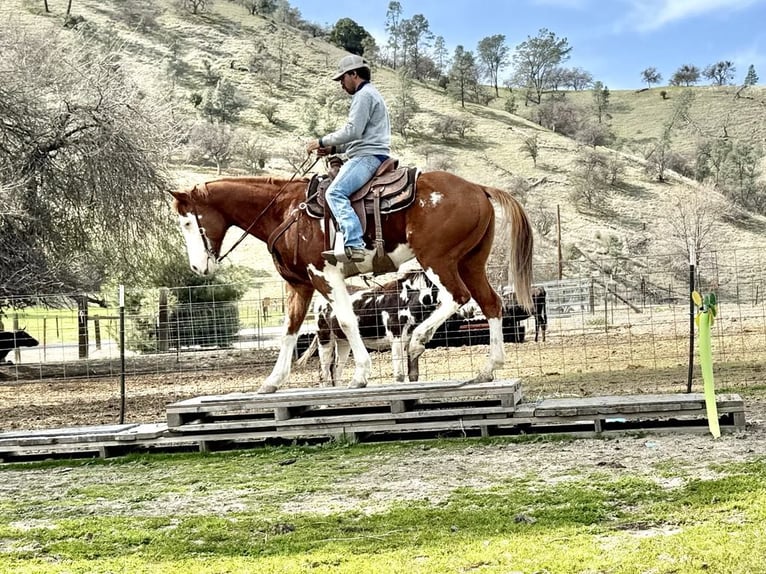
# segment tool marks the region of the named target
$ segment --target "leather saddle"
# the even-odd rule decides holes
[[[387,214],[408,208],[414,200],[416,187],[417,169],[409,167],[399,167],[397,158],[389,158],[382,163],[371,180],[350,196],[350,201],[362,224],[363,232],[366,232],[368,215]],[[309,215],[315,218],[324,218],[329,211],[327,206],[325,194],[337,171],[331,167],[327,175],[314,175],[308,184],[306,202],[306,210]]]

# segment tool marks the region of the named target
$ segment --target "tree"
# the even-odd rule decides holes
[[[680,67],[673,75],[670,81],[671,85],[680,86],[690,86],[695,84],[699,81],[700,75],[700,71],[696,66],[687,64]]]
[[[272,14],[276,8],[276,4],[275,0],[241,0],[241,4],[246,8],[251,15],[263,15]]]
[[[608,111],[610,93],[608,87],[604,85],[599,80],[594,85],[593,96],[594,107],[599,124],[601,124],[604,117],[609,117]]]
[[[538,135],[536,132],[534,135],[527,137],[523,140],[523,145],[519,148],[524,154],[531,158],[535,167],[539,154],[539,144]]]
[[[509,49],[505,43],[505,36],[500,34],[483,38],[478,45],[477,51],[479,59],[483,66],[486,76],[495,89],[496,97],[499,97],[498,78],[500,70],[507,65],[508,59]]]
[[[434,41],[433,48],[433,59],[437,67],[439,73],[443,74],[447,65],[448,65],[449,55],[446,46],[445,40],[443,36],[437,36]]]
[[[720,219],[719,213],[723,211],[712,190],[694,190],[685,194],[675,202],[662,221],[660,237],[664,238],[671,252],[675,253],[682,260],[688,260],[690,253],[695,253],[695,265],[699,266],[699,255],[713,247],[717,238],[716,232]]]
[[[406,70],[400,70],[398,74],[399,78],[399,85],[390,106],[391,124],[392,130],[407,140],[412,119],[418,110],[417,102],[413,96],[412,91],[412,81]]]
[[[180,5],[182,9],[189,13],[194,15],[203,13],[212,6],[214,0],[179,0]]]
[[[750,64],[746,75],[744,81],[744,86],[753,86],[757,84],[759,80],[758,75],[757,75],[753,64]]]
[[[659,84],[662,80],[662,76],[660,72],[654,67],[650,67],[643,70],[641,74],[643,83],[644,81],[650,89],[653,84]]]
[[[228,165],[235,153],[237,139],[230,126],[220,123],[201,122],[192,129],[190,136],[191,147],[190,152],[190,158],[193,162],[212,161],[216,166],[217,172],[220,176],[222,168]]]
[[[350,18],[341,18],[336,23],[332,29],[328,38],[330,42],[353,54],[364,55],[365,40],[371,35],[365,29]]]
[[[245,107],[244,101],[239,97],[233,84],[225,79],[218,82],[215,88],[209,89],[204,96],[201,108],[204,115],[212,121],[217,120],[224,122],[230,123],[237,120],[241,112]]]
[[[470,95],[478,84],[478,74],[473,53],[465,50],[462,45],[458,45],[455,50],[453,57],[453,63],[450,71],[449,78],[448,91],[457,99],[461,102],[461,107],[465,107],[466,100],[470,100]]]
[[[721,86],[732,83],[735,75],[736,69],[734,65],[731,61],[720,61],[716,63],[708,65],[703,72],[703,76],[713,82],[713,85]]]
[[[400,27],[402,40],[402,50],[404,58],[403,63],[416,79],[422,79],[423,75],[422,62],[425,52],[428,47],[433,36],[427,19],[421,14],[417,14],[410,19],[403,20]]]
[[[149,97],[126,79],[114,51],[94,51],[91,45],[67,34],[63,40],[51,27],[34,32],[0,24],[0,58],[5,62],[6,74],[0,88],[0,171],[0,298],[37,293],[50,294],[95,291],[110,278],[141,285],[150,267],[165,256],[169,237],[174,237],[164,195],[170,182],[163,163],[177,144],[170,110],[156,97]],[[12,304],[20,307],[32,302],[17,299]]]
[[[400,2],[394,0],[389,2],[386,17],[385,29],[389,36],[388,44],[389,48],[392,52],[391,67],[396,70],[398,60],[398,51],[401,44],[401,30],[400,26],[402,11],[402,7]]]
[[[539,104],[542,98],[542,93],[547,83],[549,75],[554,68],[568,59],[571,49],[566,38],[559,38],[552,32],[542,27],[535,38],[530,37],[517,46],[513,59],[516,74],[527,88],[527,101],[531,100],[529,95],[534,92],[534,101]]]
[[[591,73],[579,67],[572,68],[562,68],[561,82],[564,87],[568,87],[576,91],[580,91],[590,87],[593,83],[593,77]]]

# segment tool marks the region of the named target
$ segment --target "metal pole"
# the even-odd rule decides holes
[[[694,247],[690,245],[689,248],[689,333],[689,355],[687,381],[687,394],[692,392],[693,369],[694,361],[694,343],[695,337],[694,330],[695,324],[694,320],[695,310],[695,305],[691,297],[691,295],[695,288],[695,266]]]
[[[120,399],[119,424],[123,424],[125,420],[126,402],[125,366],[125,327],[124,292],[124,284],[119,285],[119,324],[120,368]]]

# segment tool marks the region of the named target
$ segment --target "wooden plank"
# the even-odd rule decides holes
[[[545,399],[537,405],[535,412],[537,416],[582,416],[586,415],[640,412],[656,412],[667,411],[696,410],[704,408],[704,395],[697,393],[688,394],[650,395],[635,395],[557,399]],[[721,406],[733,404],[743,404],[742,399],[735,395],[726,395],[716,402]]]
[[[187,425],[171,429],[177,433],[187,433],[218,431],[241,429],[257,429],[273,428],[276,436],[281,429],[297,427],[306,428],[315,425],[324,427],[331,424],[352,424],[374,421],[389,421],[395,423],[403,421],[428,419],[435,420],[473,416],[491,417],[495,419],[503,419],[511,417],[515,411],[511,408],[491,407],[474,407],[419,411],[407,411],[395,414],[383,412],[375,413],[364,413],[323,416],[317,411],[316,416],[296,418],[280,421],[272,421],[269,426],[262,421],[253,421],[245,419],[233,420],[213,420]]]
[[[479,384],[467,384],[460,382],[416,383],[369,386],[361,389],[339,388],[311,389],[290,389],[270,394],[246,393],[234,393],[227,395],[204,396],[173,403],[167,406],[167,412],[212,412],[220,408],[236,409],[247,408],[259,408],[263,409],[281,407],[308,406],[329,403],[335,405],[354,403],[360,404],[377,401],[406,400],[433,398],[451,399],[468,396],[497,396],[517,393],[519,386],[518,379]]]

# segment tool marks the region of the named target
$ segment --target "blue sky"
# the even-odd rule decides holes
[[[649,66],[656,67],[663,77],[663,85],[681,65],[692,64],[703,70],[707,65],[723,60],[731,60],[736,66],[735,83],[741,83],[749,65],[753,64],[762,84],[766,83],[766,0],[416,0],[400,0],[404,19],[420,13],[425,16],[433,33],[444,37],[450,52],[459,44],[474,52],[481,38],[497,34],[505,35],[507,45],[512,49],[544,27],[561,37],[567,37],[572,50],[567,66],[584,68],[611,89],[634,89],[642,87],[641,72]],[[380,42],[387,38],[384,28],[389,0],[289,0],[292,6],[299,9],[304,19],[321,24],[333,24],[340,18],[349,17],[362,26]]]

